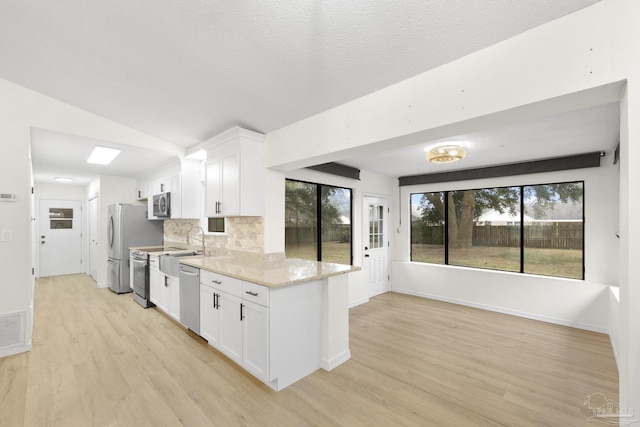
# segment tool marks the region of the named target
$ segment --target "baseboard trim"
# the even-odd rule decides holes
[[[329,360],[322,360],[321,367],[326,371],[330,371],[345,362],[351,358],[351,353],[349,349],[348,349],[343,352]]]
[[[491,311],[544,322],[554,324],[581,329],[604,334],[610,335],[610,331],[606,328],[599,327],[592,325],[569,321],[561,319],[514,310],[506,309],[499,307],[462,300],[455,299],[427,293],[417,292],[410,290],[398,288],[393,288],[392,291],[404,294],[427,298],[450,303]]]
[[[0,357],[4,357],[13,355],[30,351],[32,348],[31,344],[27,345],[13,346],[11,348],[1,349],[0,350]]]
[[[355,301],[349,304],[349,308],[352,308],[365,303],[369,302],[369,298],[368,297],[360,300]]]

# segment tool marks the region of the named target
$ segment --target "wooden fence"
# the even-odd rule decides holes
[[[312,243],[317,241],[317,227],[307,226],[303,227],[285,226],[285,244],[296,243]],[[329,241],[346,242],[350,241],[350,232],[351,228],[349,224],[338,224],[324,229],[323,232],[322,238],[325,242]]]
[[[532,225],[524,225],[524,247],[539,248],[568,249],[583,249],[583,222],[551,222],[549,223],[536,223]],[[520,238],[520,226],[474,226],[472,241],[473,246],[497,246],[510,247],[519,246]],[[444,234],[443,226],[422,226],[418,224],[413,224],[411,238],[413,244],[443,245]]]

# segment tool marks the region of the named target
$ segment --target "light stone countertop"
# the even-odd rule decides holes
[[[201,256],[181,257],[180,263],[269,287],[282,287],[348,273],[360,270],[362,268],[355,266],[298,259],[288,259],[277,261],[259,261],[254,258]]]
[[[146,252],[150,255],[154,255],[157,256],[167,254],[178,253],[182,253],[191,249],[186,248],[182,248],[172,244],[167,245],[143,246],[133,247],[129,247],[129,250],[137,250],[141,251]]]

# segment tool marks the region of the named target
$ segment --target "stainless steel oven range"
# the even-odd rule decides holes
[[[160,251],[164,249],[161,247],[157,248],[152,248],[145,251],[137,250],[132,250],[130,251],[133,274],[133,300],[144,308],[147,308],[153,306],[149,299],[150,289],[149,256],[148,252],[151,252],[156,250]]]

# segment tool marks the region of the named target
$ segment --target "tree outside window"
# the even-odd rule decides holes
[[[285,246],[286,256],[290,258],[297,258],[347,264],[352,264],[351,229],[351,222],[352,202],[350,189],[319,184],[290,180],[286,180],[285,205]]]
[[[578,182],[564,183],[411,194],[412,223],[411,236],[411,261],[455,265],[583,279],[583,182]]]

